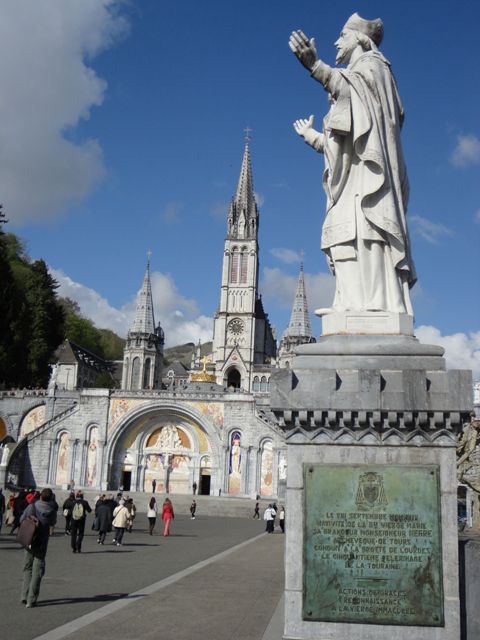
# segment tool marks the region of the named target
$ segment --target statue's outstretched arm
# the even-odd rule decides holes
[[[293,126],[297,134],[304,138],[305,142],[314,148],[317,152],[323,153],[324,149],[324,135],[313,128],[314,116],[312,115],[307,119],[299,119],[294,122]]]

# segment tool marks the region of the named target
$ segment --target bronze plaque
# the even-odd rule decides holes
[[[303,620],[396,625],[440,626],[444,624],[439,466],[304,464]]]

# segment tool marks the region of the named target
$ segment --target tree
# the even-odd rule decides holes
[[[49,376],[49,363],[53,358],[54,351],[63,339],[65,317],[63,309],[57,299],[56,290],[59,286],[50,274],[44,261],[38,260],[31,265],[31,269],[25,280],[25,293],[30,330],[28,345],[27,367],[32,385],[46,387]]]

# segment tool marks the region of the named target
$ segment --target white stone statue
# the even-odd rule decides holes
[[[316,313],[355,311],[379,311],[413,315],[409,290],[416,280],[406,221],[408,182],[400,139],[404,113],[390,65],[378,49],[383,37],[383,23],[380,19],[365,20],[355,13],[348,20],[335,44],[337,49],[336,64],[346,64],[347,68],[335,69],[318,59],[314,39],[310,39],[301,31],[293,31],[288,44],[299,60],[324,87],[329,95],[330,109],[323,122],[323,133],[313,129],[314,116],[294,122],[295,131],[311,146],[326,157],[323,183],[327,198],[327,212],[322,231],[321,245],[336,280],[336,291],[332,310],[322,310]]]

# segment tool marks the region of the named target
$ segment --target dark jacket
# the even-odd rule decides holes
[[[63,505],[62,510],[68,509],[69,511],[69,516],[71,516],[71,511],[72,513],[73,506],[75,503],[75,498],[73,497],[69,497],[64,501]]]
[[[105,532],[111,531],[112,517],[112,512],[109,505],[102,501],[98,501],[95,511],[95,530]]]
[[[21,517],[20,522],[31,515],[35,516],[40,522],[31,547],[31,553],[34,555],[46,555],[50,532],[50,528],[56,524],[56,517],[57,513],[52,503],[41,500],[37,500],[26,508]]]
[[[85,521],[87,513],[91,513],[92,510],[88,502],[82,498],[76,498],[72,506],[72,521],[74,521],[73,514],[73,510],[75,506],[77,503],[81,503],[83,506],[83,517],[79,520],[81,520]]]

